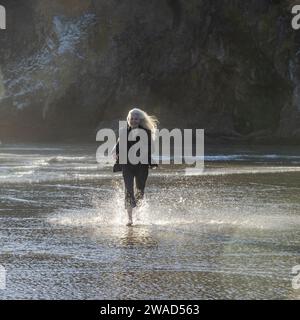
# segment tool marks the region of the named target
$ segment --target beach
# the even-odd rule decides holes
[[[207,147],[205,151],[205,171],[197,176],[186,176],[181,165],[163,165],[151,171],[147,183],[144,205],[133,215],[134,227],[126,227],[126,213],[124,209],[124,193],[121,173],[112,173],[112,161],[96,161],[97,145],[71,144],[9,144],[0,146],[0,233],[1,237],[0,264],[5,267],[7,273],[6,290],[0,290],[0,299],[299,299],[300,292],[292,288],[292,268],[300,263],[300,151],[291,146],[253,147],[244,146],[226,147]]]

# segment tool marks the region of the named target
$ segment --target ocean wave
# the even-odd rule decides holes
[[[3,201],[17,202],[28,203],[39,203],[38,201],[30,200],[19,198],[14,197],[10,196],[0,196],[0,199]]]
[[[90,157],[86,156],[57,156],[50,158],[48,161],[48,163],[53,163],[70,162],[82,162],[82,161],[90,159]]]

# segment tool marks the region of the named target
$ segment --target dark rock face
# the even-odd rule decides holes
[[[228,143],[233,141],[268,142],[300,142],[300,31],[294,31],[291,26],[291,6],[294,1],[284,0],[189,0],[154,0],[150,1],[136,0],[127,1],[113,0],[0,0],[7,10],[7,30],[0,32],[0,140],[37,141],[74,139],[78,140],[95,141],[97,129],[125,118],[129,109],[135,105],[160,118],[161,127],[204,128],[208,138],[227,137]]]

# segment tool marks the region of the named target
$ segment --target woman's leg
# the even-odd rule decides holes
[[[146,184],[146,183],[148,176],[149,168],[148,170],[148,165],[141,165],[137,168],[136,173],[136,195],[135,193],[136,204],[137,206],[141,206],[142,201],[144,197],[144,191]]]
[[[127,210],[128,216],[128,221],[126,225],[129,226],[131,226],[133,223],[132,216],[132,212],[133,210],[130,206]]]
[[[134,196],[134,173],[132,169],[131,169],[129,165],[123,165],[123,169],[122,170],[125,187],[125,209],[127,210],[128,216],[128,221],[127,225],[132,225],[132,209],[136,206],[136,202]]]

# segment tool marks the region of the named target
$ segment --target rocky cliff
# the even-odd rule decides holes
[[[208,139],[222,139],[229,142],[234,141],[299,143],[300,137],[300,31],[294,31],[291,26],[291,5],[298,1],[282,0],[148,0],[0,0],[0,4],[7,8],[7,30],[0,32],[0,140],[33,141],[63,140],[68,139],[94,141],[97,129],[114,125],[118,119],[123,119],[131,106],[138,106],[159,117],[162,127],[204,128]]]

